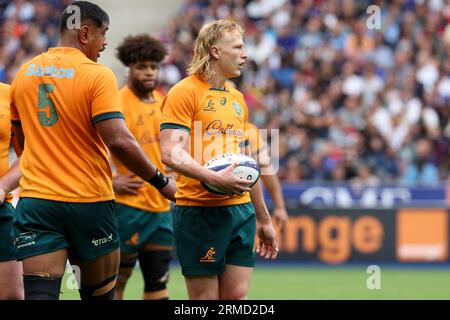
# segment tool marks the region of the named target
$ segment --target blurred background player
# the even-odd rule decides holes
[[[246,299],[254,263],[253,249],[255,233],[255,219],[258,223],[257,228],[260,241],[257,251],[262,257],[275,259],[278,249],[275,233],[262,194],[259,181],[251,190],[248,183],[231,174],[237,163],[217,172],[205,168],[201,165],[213,156],[229,152],[240,153],[240,147],[249,142],[244,138],[248,112],[243,96],[236,90],[225,85],[226,80],[239,76],[247,57],[244,49],[243,32],[240,26],[230,20],[218,20],[202,26],[197,39],[192,62],[189,68],[190,76],[182,80],[171,89],[163,102],[161,126],[161,150],[163,162],[180,174],[177,180],[176,206],[173,211],[175,244],[190,299]],[[200,185],[202,181],[216,186],[233,196],[211,194]],[[200,157],[194,150],[200,147]]]
[[[138,258],[144,281],[144,299],[169,299],[167,284],[169,277],[169,266],[173,243],[172,220],[170,209],[170,202],[161,195],[156,189],[149,185],[129,171],[117,158],[112,158],[118,172],[113,179],[115,193],[118,210],[118,222],[121,247],[121,257],[119,275],[115,292],[115,299],[122,299],[126,283]],[[159,130],[161,114],[160,106],[164,96],[156,90],[158,78],[159,64],[165,57],[166,51],[162,43],[146,34],[126,37],[118,48],[118,57],[124,65],[129,68],[127,83],[119,92],[119,101],[126,124],[150,160],[165,174],[164,166],[161,161],[159,137]]]
[[[10,86],[0,82],[0,182],[0,300],[22,300],[24,297],[23,291],[22,270],[22,263],[16,260],[16,248],[14,244],[14,233],[13,224],[14,210],[11,204],[12,198],[11,191],[17,188],[20,178],[19,161],[16,160],[9,171],[8,157],[11,140],[10,105]]]
[[[15,230],[18,259],[23,261],[25,299],[59,299],[61,280],[65,270],[67,258],[81,269],[81,299],[112,299],[120,260],[116,212],[111,171],[106,146],[133,172],[156,187],[168,198],[173,198],[174,186],[149,160],[127,128],[119,107],[117,82],[110,68],[95,63],[107,44],[105,35],[109,25],[109,18],[106,12],[96,5],[85,1],[79,1],[63,10],[60,22],[60,40],[59,45],[25,63],[19,70],[11,88],[11,115],[14,133],[21,147],[25,146],[20,162],[20,168],[22,173],[20,198],[16,210]]]

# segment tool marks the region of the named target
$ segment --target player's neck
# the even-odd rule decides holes
[[[220,75],[216,72],[215,74],[208,79],[206,81],[210,84],[212,88],[219,89],[223,90],[224,89],[227,78]]]
[[[138,90],[129,83],[128,82],[128,86],[135,96],[141,101],[145,103],[154,103],[155,101],[154,95],[153,94],[153,90],[144,92]]]
[[[57,45],[59,47],[74,48],[79,50],[84,53],[85,53],[81,45],[63,37],[61,37],[61,38]]]

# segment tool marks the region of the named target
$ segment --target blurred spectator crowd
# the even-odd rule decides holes
[[[0,0],[0,82],[11,83],[21,64],[51,47],[56,45],[58,40],[58,28],[59,16],[63,8],[74,1],[66,0],[36,0],[32,1],[20,0]]]
[[[180,13],[168,26],[162,38],[171,46],[171,54],[163,69],[162,77],[169,86],[185,76],[185,68],[191,56],[193,40],[202,24],[217,18],[234,18],[245,28],[248,62],[241,78],[236,81],[249,106],[252,120],[259,128],[280,129],[279,144],[280,179],[290,183],[308,181],[321,182],[325,181],[340,182],[349,181],[356,186],[398,183],[409,185],[434,185],[446,180],[449,172],[450,116],[450,1],[438,0],[357,1],[353,0],[215,0],[211,1],[191,0],[186,2]],[[368,20],[373,12],[379,12],[379,28]],[[370,5],[376,5],[375,10],[366,11]]]
[[[279,129],[279,154],[271,154],[280,164],[279,176],[286,183],[333,181],[338,183],[348,181],[357,186],[401,183],[407,185],[433,186],[447,180],[450,167],[450,0],[396,0],[392,1],[330,0],[186,0],[178,15],[169,22],[160,37],[169,48],[169,55],[162,65],[159,83],[164,91],[187,75],[185,69],[192,56],[193,42],[202,24],[218,18],[234,19],[244,27],[246,48],[248,59],[243,75],[234,81],[245,97],[250,110],[251,119],[259,128]],[[18,0],[12,1],[0,0],[0,82],[10,82],[21,63],[28,58],[56,44],[58,14],[70,1],[45,0],[33,1]],[[275,143],[274,135],[269,135],[268,143]],[[377,5],[368,14],[367,7]],[[380,25],[371,23],[375,19]]]

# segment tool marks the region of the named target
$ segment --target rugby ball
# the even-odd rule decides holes
[[[226,168],[234,162],[236,161],[240,164],[234,169],[233,174],[237,176],[238,178],[247,180],[252,182],[251,187],[258,181],[260,174],[260,170],[258,165],[256,161],[251,157],[241,154],[237,154],[227,153],[212,158],[204,164],[204,167],[217,172]],[[206,190],[207,190],[211,193],[219,195],[230,195],[225,192],[219,188],[213,185],[202,182],[202,184]]]

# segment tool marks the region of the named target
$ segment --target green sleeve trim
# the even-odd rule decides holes
[[[97,122],[109,119],[116,118],[120,118],[124,119],[122,112],[109,112],[101,114],[100,114],[92,118],[93,125],[94,124],[98,123]]]
[[[11,120],[12,127],[13,126],[21,126],[21,120]]]
[[[160,125],[160,131],[164,130],[165,129],[180,129],[188,132],[189,134],[191,129],[186,126],[174,123],[164,123]]]
[[[208,89],[214,91],[229,92],[229,90],[225,89],[214,88],[210,88]]]

